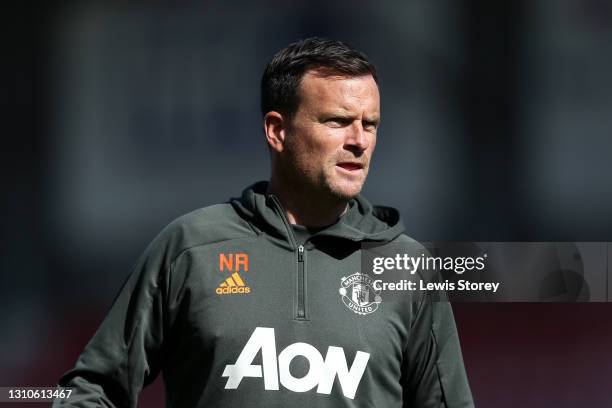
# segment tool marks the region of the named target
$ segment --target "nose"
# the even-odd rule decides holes
[[[355,121],[347,130],[347,136],[345,140],[345,147],[361,152],[365,151],[369,147],[370,141],[370,136],[365,130],[361,121]]]

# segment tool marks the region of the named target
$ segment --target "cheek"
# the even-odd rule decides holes
[[[289,147],[295,160],[309,168],[324,167],[335,161],[339,151],[342,151],[343,141],[345,137],[342,129],[332,129],[318,124],[301,127],[299,123],[294,129]]]
[[[336,152],[342,149],[342,136],[328,131],[324,132],[322,131],[314,134],[310,134],[308,138],[304,138],[304,143],[302,143],[302,150],[312,156],[311,161],[318,162],[328,161],[334,156]]]
[[[375,133],[374,135],[373,133],[371,140],[369,148],[370,152],[370,156],[372,154],[375,149],[376,145],[377,138]]]

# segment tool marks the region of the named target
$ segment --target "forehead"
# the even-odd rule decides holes
[[[380,99],[378,87],[375,80],[370,74],[366,75],[353,77],[333,75],[335,76],[324,75],[316,71],[308,71],[302,78],[299,89],[300,99],[300,109],[313,110],[323,110],[328,109],[341,110],[351,112],[359,111],[374,115],[379,114],[380,106]]]

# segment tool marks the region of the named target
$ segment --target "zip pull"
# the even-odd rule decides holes
[[[299,262],[303,262],[304,248],[303,244],[298,247],[298,260]]]

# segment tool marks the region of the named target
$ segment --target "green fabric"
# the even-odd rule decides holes
[[[365,244],[402,246],[414,248],[415,242],[403,234],[403,224],[396,209],[371,206],[363,197],[356,197],[345,215],[334,225],[311,234],[302,252],[277,198],[265,194],[266,183],[257,183],[244,191],[241,197],[226,203],[197,210],[176,220],[161,232],[149,246],[126,281],[107,316],[79,358],[74,368],[61,377],[59,384],[76,388],[71,400],[54,402],[54,407],[135,407],[142,387],[152,382],[159,373],[163,374],[169,407],[231,407],[242,406],[283,407],[473,407],[451,308],[447,302],[431,302],[428,296],[415,294],[383,299],[374,312],[360,316],[345,305],[339,292],[342,279],[361,270],[362,252]],[[309,371],[309,364],[300,356],[292,360],[288,370],[296,379],[290,387],[286,375],[273,376],[274,367],[261,362],[265,358],[277,358],[279,371],[285,351],[298,349],[320,354],[325,363],[341,348],[348,369],[355,366],[359,356],[370,356],[352,398],[348,382],[342,383],[339,373],[328,393],[322,384],[325,373],[321,372],[318,385],[305,390],[292,390]],[[264,347],[275,347],[275,354],[259,351],[251,364],[263,367],[250,372],[281,381],[276,390],[259,376],[244,377],[236,388],[227,388],[231,377],[222,375],[234,365],[255,332],[271,334],[273,329],[274,343]],[[248,293],[218,294],[230,282]],[[248,268],[237,263],[238,256],[248,256]],[[235,256],[231,272],[226,269],[229,255]]]
[[[301,245],[305,244],[307,240],[309,240],[312,236],[318,232],[323,229],[315,230],[307,228],[301,225],[292,225],[292,231],[298,244]]]

